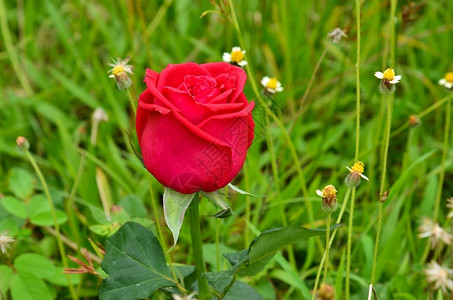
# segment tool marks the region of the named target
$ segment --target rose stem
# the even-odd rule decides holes
[[[203,257],[203,253],[201,235],[200,225],[199,206],[199,198],[198,193],[196,193],[192,202],[189,206],[187,212],[189,217],[190,225],[190,229],[192,244],[192,248],[195,262],[199,293],[200,299],[205,300],[211,299],[211,295],[208,284],[206,276],[203,276],[203,273],[206,273],[206,269]]]

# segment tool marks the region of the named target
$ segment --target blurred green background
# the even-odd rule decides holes
[[[101,242],[121,224],[133,218],[151,226],[149,176],[133,153],[130,143],[137,148],[134,119],[126,96],[108,76],[110,58],[129,57],[134,69],[133,82],[138,94],[145,89],[143,78],[147,67],[159,72],[169,63],[221,61],[222,53],[239,44],[239,37],[222,2],[178,0],[152,1],[136,0],[114,1],[0,0],[0,213],[0,232],[7,228],[17,241],[7,255],[0,255],[0,265],[10,269],[20,255],[34,253],[59,267],[58,250],[45,218],[32,220],[33,212],[18,212],[19,207],[25,210],[35,197],[42,197],[42,186],[24,154],[16,149],[16,136],[24,136],[50,187],[54,202],[62,214],[61,225],[63,234],[73,243],[93,251],[87,238]],[[238,250],[248,246],[258,231],[284,225],[279,206],[288,223],[308,226],[307,201],[313,206],[316,227],[324,227],[325,215],[315,191],[330,183],[338,187],[340,206],[346,189],[343,182],[348,166],[353,164],[355,141],[355,72],[356,44],[355,3],[351,1],[246,0],[234,2],[252,73],[247,75],[258,82],[265,75],[278,77],[285,89],[268,102],[289,131],[303,169],[308,193],[305,197],[287,144],[279,128],[272,122],[266,126],[263,109],[258,105],[254,112],[256,135],[243,170],[233,182],[242,189],[264,197],[248,197],[231,192],[229,199],[236,215],[223,221],[205,218],[202,225],[208,263],[215,265],[214,237],[217,230],[222,248]],[[436,83],[448,71],[453,71],[453,4],[450,0],[428,1],[398,1],[395,20],[396,28],[395,65],[390,65],[392,49],[390,43],[390,1],[362,0],[361,113],[360,159],[365,162],[365,173],[370,179],[357,189],[352,268],[352,295],[361,300],[369,282],[376,223],[383,134],[385,123],[385,102],[378,90],[379,81],[372,74],[391,66],[403,77],[395,93],[392,128],[395,132],[390,141],[388,177],[390,195],[384,207],[384,221],[377,275],[382,299],[425,299],[427,289],[423,272],[427,241],[415,237],[422,216],[432,216],[440,173],[445,172],[439,223],[449,225],[444,199],[453,196],[453,151],[450,143],[444,170],[440,165],[444,133],[446,91]],[[311,288],[322,253],[313,242],[294,244],[297,269],[285,265],[286,252],[258,276],[245,279],[268,299],[304,299]],[[346,230],[340,230],[331,250],[331,276],[341,300]],[[37,274],[29,283],[38,278],[40,289],[47,289],[51,300],[68,298],[67,290],[45,276]],[[183,226],[180,241],[171,254],[174,260],[185,263],[190,250],[188,229]],[[99,280],[92,275],[78,278],[81,297],[95,297]],[[96,146],[90,142],[93,112],[99,106],[106,111],[109,121],[100,123]],[[100,193],[109,204],[121,206],[124,210],[108,220],[104,213]],[[334,45],[325,37],[336,27],[343,28],[349,37]],[[408,116],[425,111],[419,127],[407,127]],[[0,287],[8,300],[12,281],[5,275]],[[319,59],[320,65],[305,101],[301,101]],[[153,195],[161,200],[163,188],[152,178]],[[248,83],[244,91],[250,101],[257,99]],[[14,208],[4,203],[11,197],[23,203]],[[204,216],[216,212],[210,205],[203,203]],[[272,172],[271,157],[277,158],[277,176]],[[77,249],[66,246],[70,255],[81,257]],[[169,246],[172,242],[170,231],[164,226]],[[273,150],[264,136],[270,131]]]

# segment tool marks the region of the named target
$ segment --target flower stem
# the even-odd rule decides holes
[[[319,283],[319,281],[322,269],[327,257],[326,252],[324,252],[324,254],[319,265],[316,278],[314,287],[314,291],[312,299],[313,300],[316,298],[316,293]],[[352,189],[348,188],[345,195],[343,203],[336,221],[336,224],[339,224],[341,222],[342,218],[343,215],[348,202],[349,197]],[[336,234],[337,230],[334,230],[330,238],[329,245],[326,249],[330,248],[332,244]]]
[[[135,91],[133,87],[134,86],[132,86],[127,89],[127,95],[131,106],[133,110],[134,116],[135,118],[137,110],[136,99]]]
[[[382,169],[382,176],[379,197],[381,197],[384,193],[386,174],[388,153],[390,134],[391,128],[392,106],[392,98],[393,100],[392,94],[388,94],[386,98],[387,102],[387,125],[385,139],[384,153]],[[380,198],[379,204],[378,225],[373,258],[373,262],[371,280],[371,284],[374,285],[375,279],[375,275],[377,259],[379,245],[380,233],[382,225],[383,203]]]
[[[353,215],[354,209],[355,192],[356,188],[352,188],[352,195],[350,205],[350,212],[348,230],[347,251],[347,258],[346,277],[345,298],[347,300],[349,299],[350,277],[351,256],[352,240]]]
[[[43,188],[45,194],[48,200],[56,233],[57,244],[61,258],[62,263],[64,268],[69,268],[66,260],[66,255],[63,243],[61,237],[60,229],[57,218],[56,213],[55,207],[47,184],[43,175],[40,169],[35,160],[29,151],[26,148],[25,151],[26,155],[33,167],[38,176]],[[69,274],[66,274],[68,285],[71,295],[74,300],[78,299],[78,297],[71,282]]]
[[[356,16],[357,36],[356,59],[356,130],[355,153],[355,161],[358,161],[359,157],[360,135],[360,68],[360,63],[361,41],[361,5],[361,0],[355,0],[356,8]],[[346,279],[345,296],[347,300],[349,299],[350,280],[351,253],[352,243],[352,235],[353,221],[355,198],[355,189],[356,188],[352,189],[352,193],[350,205],[350,211],[348,231],[347,254]]]
[[[178,288],[182,293],[186,293],[186,289],[180,284],[178,283],[178,279],[171,260],[170,255],[169,257],[167,246],[166,246],[164,237],[161,224],[160,224],[159,220],[158,205],[154,193],[151,180],[151,176],[148,176],[148,180],[149,190],[151,202],[151,206],[153,213],[159,241],[165,257],[166,261],[169,266],[172,273],[172,276],[175,281]]]
[[[326,227],[326,247],[325,254],[326,258],[325,261],[325,265],[324,272],[323,283],[326,283],[327,275],[328,271],[329,257],[330,239],[330,232],[331,216],[331,212],[328,212],[327,216]]]
[[[199,206],[199,198],[197,193],[189,206],[187,211],[189,218],[190,224],[190,228],[192,244],[192,248],[195,262],[199,293],[200,299],[205,300],[211,300],[211,295],[206,277],[202,273],[206,273],[206,269],[203,257],[203,250],[202,245],[200,225]]]
[[[446,104],[446,117],[444,131],[444,140],[442,156],[441,161],[441,168],[440,175],[435,203],[434,210],[433,218],[433,222],[437,221],[441,199],[443,183],[444,183],[445,171],[445,162],[448,151],[449,141],[450,122],[451,116],[450,117],[451,111],[451,96],[449,96],[449,100]]]

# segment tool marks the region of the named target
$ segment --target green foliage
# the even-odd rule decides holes
[[[157,239],[151,231],[136,223],[126,223],[112,236],[106,242],[106,255],[101,265],[109,276],[103,282],[99,290],[99,295],[101,300],[115,299],[140,299],[148,297],[160,288],[174,286],[176,282],[172,281],[171,272],[166,263],[163,252]]]
[[[6,254],[0,253],[0,289],[5,299],[71,299],[70,292],[57,247],[50,208],[42,186],[23,152],[17,150],[15,139],[20,135],[28,138],[32,155],[41,169],[50,188],[67,253],[85,262],[80,249],[94,250],[91,245],[108,245],[107,239],[129,221],[138,222],[157,234],[156,226],[165,222],[161,204],[152,209],[150,192],[159,204],[165,189],[155,180],[150,178],[131,148],[139,149],[135,133],[135,121],[126,96],[107,75],[112,57],[130,57],[135,72],[131,77],[138,95],[146,88],[142,81],[147,67],[159,72],[169,63],[221,61],[222,54],[240,43],[229,11],[222,12],[209,1],[170,0],[144,1],[71,0],[15,1],[0,0],[0,235],[6,230],[14,240]],[[248,288],[240,282],[245,282],[266,299],[309,299],[324,246],[323,235],[292,244],[294,262],[287,247],[272,257],[264,269],[261,264],[247,264],[254,239],[267,230],[284,226],[324,227],[325,215],[315,191],[328,184],[336,185],[340,208],[346,189],[343,182],[354,157],[355,121],[355,55],[357,34],[353,1],[285,1],[233,0],[251,72],[244,91],[247,98],[254,101],[255,139],[248,153],[245,165],[228,190],[219,191],[229,204],[216,210],[208,201],[201,201],[202,237],[208,249],[205,253],[209,273],[225,272],[216,284],[224,286],[231,282],[231,268],[221,255],[225,249],[248,249],[236,253],[237,273],[245,274],[252,266],[261,272],[250,276],[239,275],[229,293]],[[385,103],[378,91],[379,82],[372,74],[390,66],[403,76],[395,91],[386,188],[390,192],[383,208],[383,223],[377,270],[379,299],[427,299],[431,290],[424,273],[427,262],[435,256],[444,267],[451,264],[446,246],[431,251],[428,240],[416,237],[422,217],[432,217],[442,171],[445,175],[437,223],[447,230],[450,225],[444,200],[453,195],[453,166],[451,136],[444,167],[441,166],[447,92],[436,82],[451,70],[453,7],[451,1],[397,1],[395,18],[396,26],[395,65],[391,65],[390,1],[368,0],[362,2],[361,101],[360,159],[365,163],[365,175],[371,179],[357,187],[352,242],[351,299],[366,299],[376,232],[382,158],[382,136],[385,129]],[[306,195],[285,135],[259,102],[250,81],[259,82],[264,75],[275,76],[283,83],[284,91],[265,99],[282,123],[292,142],[306,183]],[[339,230],[331,248],[328,281],[334,283],[339,300],[344,298],[344,287],[346,230]],[[178,231],[178,243],[167,254],[177,266],[193,264],[188,229],[183,225]],[[79,299],[97,299],[100,275],[70,275]],[[93,129],[92,113],[101,106],[110,118],[99,124],[95,145],[91,140]],[[334,27],[345,29],[348,37],[334,45],[325,37]],[[187,269],[177,278],[182,278],[189,293],[193,290],[193,269]],[[171,230],[163,226],[161,243],[169,248],[175,239]],[[421,124],[415,127],[406,125],[411,114],[420,116]],[[209,216],[232,211],[234,215],[225,219],[203,218]],[[98,270],[102,252],[93,258],[94,268]],[[171,298],[168,291],[156,293],[155,298]],[[433,291],[432,299],[447,299],[441,292]],[[341,224],[348,224],[349,213],[347,208]],[[78,268],[77,264],[70,261],[69,268]],[[272,141],[273,149],[269,146],[266,136]],[[312,75],[314,84],[308,89]],[[331,217],[336,220],[338,209]]]

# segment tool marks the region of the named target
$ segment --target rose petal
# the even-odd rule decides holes
[[[147,168],[163,185],[185,194],[193,193],[202,190],[206,192],[212,192],[222,187],[229,182],[225,182],[231,173],[232,163],[232,152],[231,147],[197,128],[182,118],[179,114],[153,104],[141,102],[137,114],[137,130],[142,151],[144,162]]]
[[[254,123],[250,113],[254,107],[254,102],[251,102],[246,108],[241,111],[229,114],[216,115],[201,123],[198,127],[204,131],[231,146],[232,152],[232,162],[233,164],[230,175],[227,179],[226,183],[229,183],[237,174],[242,167],[245,160],[246,154],[254,138]]]
[[[162,90],[166,86],[170,86],[176,88],[178,88],[188,74],[196,76],[208,76],[211,74],[207,70],[200,65],[193,63],[186,63],[182,64],[169,64],[161,73],[159,79],[157,83],[157,89]]]
[[[233,102],[243,91],[247,77],[246,73],[242,68],[226,63],[221,62],[212,63],[202,64],[201,66],[207,70],[214,78],[222,74],[228,74],[233,77],[235,77],[235,83],[236,83],[234,92],[229,96],[229,102]]]

